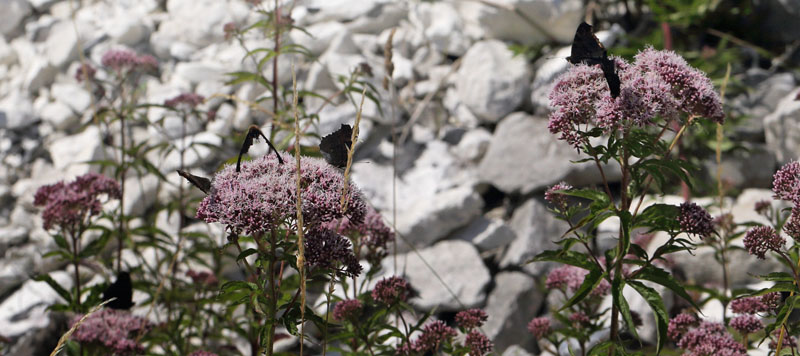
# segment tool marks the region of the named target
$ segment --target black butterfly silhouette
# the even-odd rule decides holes
[[[320,150],[323,156],[328,163],[334,166],[341,168],[347,166],[348,152],[352,144],[352,127],[343,123],[338,130],[322,138],[320,145]]]
[[[182,170],[177,170],[177,173],[188,181],[193,185],[202,191],[207,195],[208,195],[211,189],[211,180],[207,178],[199,176],[194,175]]]
[[[607,51],[592,31],[592,26],[584,22],[579,25],[574,38],[571,50],[571,56],[567,57],[568,61],[573,64],[577,64],[581,63],[589,65],[600,65],[609,87],[612,99],[618,97],[620,93],[620,80],[615,67],[615,63],[613,59],[608,58]]]
[[[115,297],[116,299],[106,304],[107,307],[119,310],[129,310],[134,304],[132,301],[132,284],[129,272],[123,271],[118,274],[116,281],[107,287],[103,293],[102,299],[105,301]]]
[[[260,129],[256,126],[252,125],[249,129],[241,148],[237,161],[236,172],[240,172],[241,164],[241,159],[244,154],[248,153],[249,149],[257,138],[262,137],[269,146],[270,149],[275,152],[275,153],[280,163],[281,164],[285,163],[277,150],[272,144],[269,140]]]

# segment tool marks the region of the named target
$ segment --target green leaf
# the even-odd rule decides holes
[[[69,249],[68,243],[67,243],[65,238],[60,234],[57,234],[52,236],[58,247],[60,248],[68,251]]]
[[[618,215],[620,219],[622,235],[622,239],[621,243],[622,249],[618,255],[619,256],[623,256],[627,255],[631,244],[631,235],[630,237],[632,214],[628,211],[619,211],[617,215]]]
[[[792,282],[794,281],[793,277],[790,273],[786,272],[773,272],[766,275],[762,275],[758,276],[758,278],[765,281],[788,282]]]
[[[96,255],[102,251],[107,244],[111,238],[111,233],[105,233],[87,245],[79,254],[79,258],[83,259],[91,257]]]
[[[629,330],[633,335],[637,339],[639,339],[638,333],[630,311],[630,308],[623,294],[625,282],[618,278],[614,278],[611,284],[611,291],[613,299],[616,302],[620,312],[622,315]]]
[[[595,265],[591,257],[587,254],[575,251],[548,250],[541,253],[526,263],[547,261],[552,262],[556,262],[570,265],[582,268],[588,270],[592,270]]]
[[[44,281],[60,295],[68,304],[72,304],[72,297],[70,293],[62,286],[51,277],[48,275],[45,274],[34,277],[34,280],[39,281]]]
[[[775,329],[784,324],[785,324],[788,318],[791,313],[795,308],[795,304],[800,296],[794,295],[786,299],[784,304],[777,314],[775,322],[769,325],[765,329],[765,334],[770,335]]]
[[[594,211],[594,209],[601,210],[610,206],[611,202],[608,196],[603,192],[593,189],[583,188],[585,189],[576,189],[565,191],[558,191],[564,194],[570,196],[578,197],[590,200],[592,201],[590,208]]]
[[[628,281],[628,285],[635,289],[645,300],[653,311],[656,320],[657,334],[657,354],[660,354],[667,339],[667,330],[669,319],[668,314],[660,294],[652,288],[649,287],[638,281]]]
[[[586,298],[595,288],[603,279],[605,275],[599,267],[593,264],[593,267],[585,277],[581,285],[575,293],[565,304],[560,310],[561,311],[571,307]]]
[[[647,280],[665,287],[669,289],[690,303],[695,309],[699,310],[701,309],[688,294],[680,283],[676,281],[670,273],[662,269],[652,265],[647,265],[641,269],[641,272],[636,273],[636,279]]]
[[[240,253],[237,257],[237,261],[243,260],[244,259],[249,256],[257,253],[258,251],[254,248],[248,248]]]
[[[678,222],[678,217],[680,213],[679,207],[671,204],[653,204],[644,209],[635,219],[633,222],[633,227],[648,227],[663,231],[680,231],[680,226]]]

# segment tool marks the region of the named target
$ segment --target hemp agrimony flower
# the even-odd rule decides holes
[[[611,97],[606,85],[602,70],[597,66],[577,65],[572,67],[558,78],[549,96],[551,105],[554,109],[550,116],[548,127],[550,131],[577,148],[588,142],[584,131],[587,126],[600,128],[607,133],[635,126],[642,127],[654,125],[658,117],[671,119],[682,113],[692,116],[702,116],[719,123],[723,122],[724,118],[721,101],[710,80],[704,73],[689,66],[683,58],[671,51],[658,51],[648,47],[634,57],[635,61],[631,65],[620,58],[613,58],[621,81],[620,95],[616,98]]]
[[[236,172],[235,165],[228,165],[215,176],[210,194],[200,204],[197,211],[197,217],[208,222],[218,222],[226,225],[235,233],[245,232],[251,234],[266,233],[296,219],[296,169],[295,162],[289,155],[284,155],[285,164],[280,164],[275,155],[266,155],[254,160],[241,163],[241,172]],[[341,204],[344,181],[343,174],[319,158],[301,157],[302,205],[304,222],[307,227],[313,227],[332,220],[347,217],[356,224],[363,221],[366,211],[365,205],[357,188],[350,186],[344,199],[348,201],[347,208],[343,209]]]
[[[759,226],[753,228],[747,232],[743,242],[745,247],[751,255],[755,255],[759,259],[765,259],[766,253],[771,250],[776,252],[780,251],[785,243],[785,239],[778,234],[772,227],[764,226]]]
[[[550,332],[550,326],[551,322],[548,317],[539,317],[533,319],[528,323],[527,328],[536,338],[537,340],[546,337]]]
[[[687,233],[697,235],[703,238],[709,237],[714,231],[711,215],[703,208],[694,203],[684,202],[679,206],[680,213],[678,218],[681,228],[681,230]]]
[[[94,173],[88,173],[78,177],[71,183],[60,182],[40,187],[34,197],[34,206],[45,206],[42,215],[44,228],[48,230],[56,226],[67,229],[76,229],[87,217],[96,215],[101,212],[102,205],[100,200],[100,196],[106,196],[110,199],[119,199],[121,194],[119,184],[115,181],[100,174]]]

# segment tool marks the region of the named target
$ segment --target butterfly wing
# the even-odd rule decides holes
[[[106,288],[102,297],[104,301],[114,298],[116,299],[107,304],[106,304],[109,308],[127,310],[131,308],[134,304],[132,301],[132,284],[129,272],[120,272],[117,277],[117,280]]]
[[[605,78],[608,84],[610,92],[612,98],[617,98],[620,93],[620,86],[621,84],[619,76],[616,71],[615,62],[611,59],[606,58],[602,61],[601,66]]]
[[[588,65],[601,64],[602,59],[606,57],[606,51],[602,44],[592,31],[592,26],[583,21],[579,26],[576,32],[571,49],[571,56],[566,59],[573,64],[583,63]]]
[[[177,173],[188,181],[193,185],[202,191],[207,195],[208,195],[211,189],[211,180],[207,178],[199,176],[194,175],[182,170],[177,170]]]
[[[320,145],[320,150],[323,156],[328,163],[339,168],[347,166],[348,149],[352,146],[352,128],[348,125],[342,124],[338,130],[322,138]]]

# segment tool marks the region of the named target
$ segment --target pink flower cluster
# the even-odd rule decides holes
[[[471,356],[482,356],[487,354],[493,350],[493,344],[488,337],[477,330],[471,330],[467,335],[465,339],[465,345],[470,349],[469,354]]]
[[[212,193],[201,202],[197,211],[197,217],[207,222],[218,222],[224,224],[235,233],[261,234],[277,228],[285,223],[294,221],[296,217],[296,163],[287,153],[283,155],[285,163],[280,165],[275,155],[270,154],[241,164],[241,172],[236,172],[235,165],[229,165],[217,173],[213,181]],[[366,212],[366,207],[357,188],[351,185],[347,191],[348,205],[346,211],[342,209],[341,201],[344,178],[342,173],[319,158],[302,157],[300,165],[302,188],[302,211],[306,226],[312,228],[333,220],[348,217],[355,225],[363,222]]]
[[[548,317],[540,317],[532,319],[528,324],[527,328],[535,337],[537,340],[546,337],[550,332],[550,328],[551,322]]]
[[[547,189],[545,193],[545,200],[549,202],[554,205],[557,209],[561,210],[565,210],[567,207],[567,195],[559,193],[554,193],[557,191],[562,190],[564,191],[573,189],[572,186],[564,182],[560,182]]]
[[[363,255],[367,261],[374,265],[379,263],[388,253],[387,245],[395,239],[394,233],[384,222],[380,213],[375,210],[372,206],[365,205],[366,213],[362,222],[358,223],[352,222],[349,218],[345,217],[339,220],[333,220],[324,224],[323,227],[334,230],[343,235],[353,238],[359,236]]]
[[[152,55],[139,55],[134,52],[127,50],[110,50],[103,55],[101,59],[102,65],[112,69],[120,75],[127,71],[135,70],[145,72],[151,72],[158,69],[158,62]]]
[[[94,79],[96,72],[95,68],[88,64],[81,64],[81,66],[77,69],[75,74],[75,78],[79,83],[84,81],[88,79],[90,82]]]
[[[685,202],[680,205],[679,209],[680,211],[678,219],[682,231],[690,234],[698,235],[702,238],[708,238],[714,231],[713,221],[711,215],[703,208],[694,203]]]
[[[88,173],[76,178],[74,182],[66,183],[62,181],[57,183],[40,187],[34,197],[34,206],[45,206],[42,214],[44,228],[48,230],[54,227],[71,230],[75,230],[83,222],[86,217],[99,214],[102,209],[101,196],[105,195],[110,199],[119,199],[121,194],[119,186],[117,182],[100,174],[94,173]]]
[[[729,305],[733,313],[740,314],[753,314],[774,312],[778,307],[780,303],[780,294],[776,292],[772,292],[761,296],[737,298],[731,301]]]
[[[800,162],[796,161],[790,161],[775,173],[773,183],[773,190],[775,198],[781,199],[791,202],[793,206],[790,217],[784,226],[784,231],[796,241],[800,241]]]
[[[742,334],[751,334],[756,332],[764,328],[764,324],[762,320],[758,317],[753,315],[746,315],[748,314],[735,317],[730,321],[730,326],[737,331]]]
[[[448,326],[443,322],[436,320],[424,326],[421,335],[414,341],[410,345],[410,349],[418,353],[424,353],[430,351],[435,351],[444,343],[456,336],[456,331],[452,328]]]
[[[357,319],[363,309],[363,305],[361,301],[357,299],[351,299],[342,301],[336,304],[333,311],[333,315],[334,319],[340,321]]]
[[[346,238],[330,230],[322,228],[317,228],[309,231],[304,239],[306,264],[312,267],[331,269],[335,269],[338,274],[351,277],[358,276],[362,270],[361,266],[351,247],[351,242]]]
[[[755,255],[759,259],[765,259],[767,251],[772,251],[779,252],[785,243],[785,239],[776,232],[772,227],[766,226],[757,226],[748,231],[743,241],[745,247],[751,255]]]
[[[787,201],[792,202],[797,206],[800,201],[800,162],[796,161],[790,161],[778,170],[773,177],[773,192],[775,198]]]
[[[411,289],[409,284],[403,277],[393,276],[392,277],[386,278],[378,282],[370,294],[375,301],[388,305],[392,305],[398,302],[405,302],[410,295]]]
[[[682,313],[671,319],[668,325],[667,335],[671,339],[676,341],[680,340],[681,335],[687,332],[690,328],[698,325],[699,321],[693,314]]]
[[[488,316],[486,312],[480,309],[470,309],[461,311],[456,314],[455,319],[457,325],[466,330],[470,330],[475,328],[480,327],[485,323],[488,318]]]
[[[217,285],[219,282],[216,276],[212,273],[208,271],[201,271],[199,272],[191,269],[186,272],[186,275],[192,279],[193,283],[205,287],[209,287]]]
[[[549,128],[551,133],[560,135],[561,139],[578,148],[587,141],[582,130],[588,125],[603,129],[607,133],[633,126],[643,127],[655,124],[656,117],[671,119],[683,112],[691,116],[702,116],[721,123],[724,119],[721,101],[710,80],[705,74],[690,66],[682,57],[671,51],[659,51],[648,48],[635,56],[635,61],[632,65],[619,58],[614,58],[621,84],[620,95],[616,98],[611,97],[600,66],[577,65],[572,67],[557,79],[550,96],[550,102],[554,110],[550,115]]]
[[[204,96],[192,93],[183,93],[165,101],[164,105],[168,107],[177,108],[180,104],[190,109],[193,109],[204,102],[205,98]]]
[[[687,351],[684,355],[699,356],[712,355],[741,356],[747,356],[746,348],[740,343],[735,340],[727,331],[724,325],[720,323],[706,322],[701,322],[698,326],[684,333],[678,342],[678,347]]]
[[[570,265],[564,265],[552,270],[548,275],[546,282],[546,288],[551,289],[558,289],[565,291],[575,292],[580,287],[588,273],[586,270]],[[607,294],[610,289],[610,283],[604,279],[599,283],[591,293],[592,296],[601,296]]]
[[[75,331],[72,336],[72,339],[81,343],[102,345],[115,354],[140,353],[144,351],[143,345],[136,343],[135,339],[140,330],[149,328],[149,323],[143,318],[131,315],[129,312],[125,311],[110,309],[104,309],[89,316]],[[71,325],[73,325],[78,322],[83,315],[79,315],[73,319]]]

